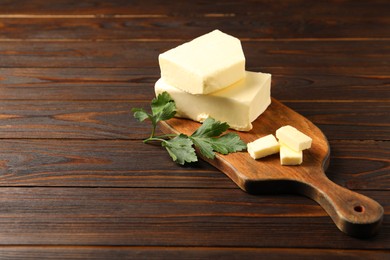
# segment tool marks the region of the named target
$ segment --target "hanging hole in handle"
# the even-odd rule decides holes
[[[355,205],[354,210],[355,212],[362,213],[364,211],[364,207],[360,205],[356,206]]]

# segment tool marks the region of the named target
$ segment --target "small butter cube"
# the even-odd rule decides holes
[[[298,151],[296,151],[281,143],[280,144],[280,161],[281,165],[299,165],[302,163],[303,159],[303,154],[302,150]]]
[[[247,71],[244,79],[228,87],[213,93],[206,95],[194,95],[169,85],[164,78],[160,78],[155,85],[155,91],[156,95],[160,94],[165,91],[169,93],[172,98],[175,102],[177,110],[176,116],[190,119],[201,122],[205,120],[209,116],[219,121],[228,123],[231,128],[240,131],[248,131],[252,129],[252,122],[262,113],[264,112],[271,102],[271,74],[251,72]]]
[[[275,137],[271,134],[266,136],[265,136],[247,144],[247,150],[251,157],[255,159],[257,159],[270,155],[274,154],[278,152],[279,152],[279,144]]]
[[[239,39],[224,33],[218,30],[214,30],[191,41],[178,46],[159,55],[159,61],[161,72],[161,76],[167,84],[192,94],[208,94],[224,88],[240,80],[245,77],[245,57],[242,48],[241,43]]]
[[[299,151],[310,148],[311,147],[312,139],[295,128],[289,125],[279,128],[276,132],[276,136],[279,140],[279,141],[295,151]]]

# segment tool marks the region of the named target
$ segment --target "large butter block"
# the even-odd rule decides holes
[[[271,101],[270,93],[271,81],[271,74],[251,72],[246,72],[246,78],[226,88],[208,95],[193,95],[174,87],[167,83],[161,78],[156,82],[155,87],[156,95],[160,94],[165,91],[169,93],[175,102],[177,110],[176,116],[187,118],[197,121],[202,122],[209,116],[222,122],[227,122],[230,126],[230,128],[241,131],[249,131],[252,127],[252,122],[270,105]]]
[[[206,94],[211,93],[226,87],[242,79],[245,75],[245,57],[242,48],[241,43],[239,39],[217,30],[211,32],[163,53],[159,55],[159,63],[161,71],[161,76],[167,84],[193,94]]]
[[[265,157],[276,153],[279,152],[279,144],[275,137],[271,134],[266,136],[265,136],[247,144],[247,150],[248,152],[252,158],[257,159]]]
[[[311,147],[312,139],[313,138],[311,138],[290,125],[286,125],[276,130],[276,136],[279,140],[282,143],[286,145],[292,149],[296,151],[300,151]]]

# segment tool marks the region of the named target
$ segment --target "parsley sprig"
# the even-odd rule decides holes
[[[156,136],[155,133],[158,122],[167,120],[173,117],[176,113],[176,107],[174,101],[167,92],[164,92],[153,99],[151,103],[151,113],[146,112],[143,108],[133,108],[132,111],[136,119],[141,122],[148,119],[152,122],[152,129],[150,137],[144,140],[145,143],[155,141],[161,142],[161,146],[165,147],[172,159],[176,162],[182,165],[186,163],[194,162],[198,161],[194,146],[198,148],[201,154],[207,158],[211,159],[215,159],[215,152],[226,154],[244,150],[246,149],[246,145],[236,133],[229,133],[223,134],[230,126],[226,123],[222,123],[210,117],[206,119],[200,127],[190,136],[183,134],[173,134]]]

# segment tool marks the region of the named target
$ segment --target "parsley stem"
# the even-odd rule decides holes
[[[156,128],[156,124],[154,122],[153,124],[152,131],[150,137],[147,139],[153,138],[154,137]]]
[[[166,141],[166,138],[173,137],[177,136],[177,134],[164,134],[166,135],[155,136],[151,136],[143,141],[145,143],[149,142],[150,141],[162,141],[160,142]]]
[[[178,135],[176,134],[163,134],[165,135],[156,136],[154,137],[161,138],[174,137]]]
[[[146,139],[142,142],[146,143],[151,141],[155,141],[166,142],[166,140],[162,138],[154,137],[150,137]]]

